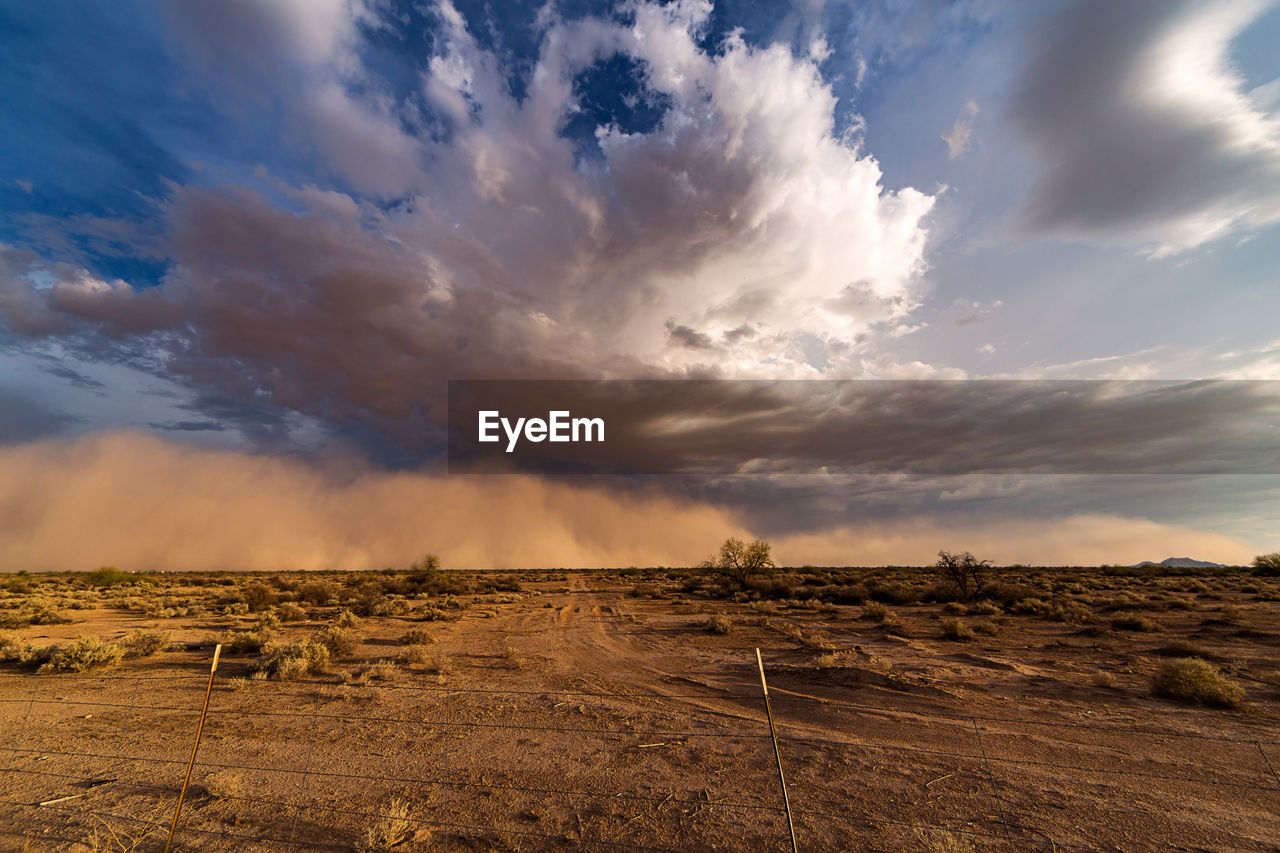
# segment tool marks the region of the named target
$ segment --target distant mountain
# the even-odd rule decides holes
[[[1169,568],[1212,568],[1225,567],[1225,564],[1214,562],[1197,560],[1186,557],[1171,557],[1165,559],[1158,563],[1150,561],[1145,561],[1135,565],[1135,567],[1155,566]]]

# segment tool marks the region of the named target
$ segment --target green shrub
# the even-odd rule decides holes
[[[126,651],[122,645],[105,641],[95,636],[79,638],[68,645],[55,647],[50,654],[47,661],[40,667],[39,672],[83,672],[98,668],[108,667],[116,665],[125,657]]]
[[[85,581],[91,585],[97,587],[106,588],[126,584],[130,585],[139,583],[150,582],[150,578],[122,570],[112,566],[103,566],[85,575]]]
[[[1199,658],[1177,658],[1162,664],[1154,676],[1152,683],[1153,690],[1157,696],[1181,700],[1214,707],[1239,708],[1244,696],[1243,688],[1225,676],[1213,665]]]

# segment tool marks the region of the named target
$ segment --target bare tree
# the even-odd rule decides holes
[[[979,560],[969,552],[952,553],[940,549],[935,567],[954,588],[958,596],[965,601],[971,601],[980,588],[984,577],[991,564],[990,560]]]
[[[763,540],[755,539],[748,543],[731,536],[722,544],[714,560],[704,561],[700,566],[720,570],[744,586],[751,577],[771,571],[777,567],[771,557],[771,546]]]

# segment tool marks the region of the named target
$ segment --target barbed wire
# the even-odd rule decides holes
[[[810,702],[874,713],[917,716],[951,720],[966,723],[972,719],[987,722],[1132,734],[1155,737],[1172,737],[1280,747],[1280,739],[1266,739],[1241,735],[1211,734],[1181,730],[1148,728],[1118,724],[1101,720],[1084,722],[1071,720],[980,715],[942,709],[886,707],[800,693],[771,685],[771,695],[789,700]],[[413,690],[455,694],[493,695],[557,696],[661,701],[671,699],[736,700],[751,701],[757,698],[752,694],[622,693],[602,691],[474,687],[414,683],[410,684],[380,682],[353,686],[393,690]],[[39,675],[41,679],[114,678],[129,680],[205,679],[208,675],[134,676],[123,673],[102,674],[60,673]],[[337,687],[348,686],[348,682],[320,679],[273,679],[271,683]],[[218,693],[235,692],[235,688],[216,685]],[[30,678],[30,674],[0,674],[4,677]],[[0,699],[0,703],[26,700]]]

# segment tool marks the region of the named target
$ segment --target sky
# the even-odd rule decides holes
[[[1005,470],[958,477],[761,471],[703,477],[468,477],[443,471],[448,379],[1280,380],[1280,53],[1280,4],[1248,0],[1145,0],[1024,3],[991,0],[763,3],[437,3],[390,0],[125,0],[111,5],[17,2],[0,12],[0,568],[382,568],[433,550],[455,566],[692,565],[731,533],[766,536],[788,564],[925,564],[940,547],[1026,564],[1086,564],[1186,556],[1235,563],[1280,547],[1275,441],[1254,391],[1199,395],[1175,420],[1203,431],[1252,413],[1260,464],[1209,474],[1173,469],[1112,474]]]

